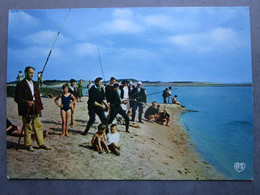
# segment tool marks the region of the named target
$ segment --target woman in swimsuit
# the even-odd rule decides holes
[[[62,133],[61,137],[67,136],[68,137],[69,137],[68,130],[68,122],[71,109],[71,104],[73,104],[75,103],[76,99],[70,92],[69,94],[69,86],[68,84],[64,84],[62,87],[63,91],[64,92],[57,97],[56,97],[54,101],[55,101],[56,105],[61,108],[62,127]],[[61,104],[58,103],[58,101],[61,97]],[[71,102],[72,99],[72,103]]]

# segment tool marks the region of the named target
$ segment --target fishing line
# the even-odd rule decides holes
[[[44,71],[49,59],[52,52],[54,46],[58,37],[65,22],[66,21],[71,10],[72,9],[69,9],[61,26],[57,34],[50,50],[44,65],[41,76],[42,76]]]
[[[103,67],[100,54],[99,49],[99,47],[97,47],[99,59],[100,64],[103,77],[104,82],[105,81],[104,70],[103,72]]]

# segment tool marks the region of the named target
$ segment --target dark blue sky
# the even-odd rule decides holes
[[[132,8],[72,9],[57,40],[43,76],[44,79],[58,79],[67,80],[71,78],[88,80],[102,75],[97,50],[99,46],[106,81],[112,76],[119,78],[134,78],[138,80],[163,81],[198,81],[228,83],[252,83],[252,75],[250,33],[249,7],[195,7],[193,8]],[[69,10],[12,10],[9,14],[8,60],[7,81],[14,81],[18,72],[29,65],[36,67],[36,72],[41,71],[56,35],[68,11]]]

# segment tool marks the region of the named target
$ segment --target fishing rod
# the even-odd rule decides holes
[[[99,58],[99,62],[100,62],[101,69],[103,76],[104,79],[103,79],[105,82],[104,70],[103,72],[103,67],[100,54],[99,49],[99,47],[97,47],[98,54]]]
[[[141,97],[146,97],[152,95],[160,93],[162,93],[164,90],[156,92],[155,92],[141,96],[139,97],[143,98]],[[131,97],[134,96],[137,92],[134,94],[132,94],[129,99],[130,100],[135,100],[132,98]],[[176,89],[171,89],[174,90]],[[146,91],[146,90],[145,89],[145,91]]]
[[[61,26],[57,34],[50,50],[44,65],[43,69],[41,73],[41,77],[42,76],[44,71],[49,59],[52,52],[54,46],[58,37],[65,22],[66,21],[69,14],[71,10],[72,9],[69,9]]]
[[[140,98],[145,97],[156,94],[164,92],[162,91],[157,91],[159,92],[155,92],[141,96],[140,97]],[[138,101],[131,97],[133,96],[137,94],[138,92],[139,91],[136,92],[130,96],[130,98],[127,100],[132,100],[138,103],[144,103],[139,101]],[[122,103],[117,103],[115,104],[111,104],[114,105],[120,104]]]

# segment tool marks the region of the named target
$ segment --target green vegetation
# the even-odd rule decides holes
[[[40,93],[42,96],[46,96],[47,97],[51,95],[54,96],[58,96],[61,92],[61,90],[52,88],[40,88]],[[7,86],[7,97],[14,97],[15,91],[15,86]]]

